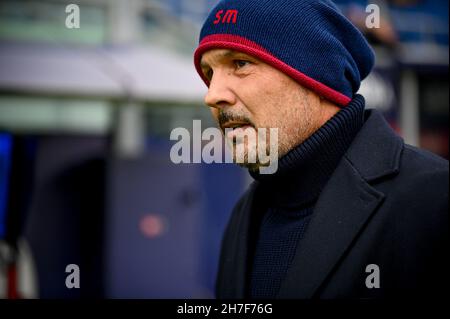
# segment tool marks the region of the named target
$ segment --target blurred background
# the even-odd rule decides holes
[[[196,74],[192,60],[202,22],[217,0],[80,0],[76,1],[52,0],[1,0],[0,5],[0,298],[212,298],[221,237],[234,204],[250,182],[247,171],[231,164],[172,164],[169,155],[171,146],[170,131],[177,127],[192,128],[192,119],[202,119],[202,128],[215,126],[202,100],[207,89]],[[348,18],[361,29],[376,50],[376,68],[363,83],[360,92],[366,97],[367,107],[380,109],[394,129],[409,143],[429,150],[445,158],[449,157],[448,124],[449,100],[448,0],[346,1],[338,0],[337,4]],[[367,4],[377,4],[381,10],[380,28],[370,29],[365,25]],[[80,10],[80,28],[66,28],[66,5],[76,3]],[[67,289],[65,267],[70,264],[79,265],[80,288]]]

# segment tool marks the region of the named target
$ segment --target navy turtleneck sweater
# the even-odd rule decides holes
[[[357,94],[354,99],[301,144],[290,151],[279,160],[277,173],[270,175],[262,175],[257,172],[250,172],[253,178],[259,181],[257,200],[263,202],[263,207],[256,239],[253,262],[250,272],[250,284],[248,288],[248,293],[251,298],[275,298],[295,254],[298,245],[306,231],[314,210],[315,205],[320,194],[339,162],[363,124],[364,112],[364,98]]]

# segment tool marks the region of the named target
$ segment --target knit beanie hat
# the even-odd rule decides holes
[[[358,90],[361,82],[370,72],[374,63],[374,54],[364,37],[342,14],[331,0],[221,0],[210,13],[201,30],[199,45],[194,54],[195,68],[208,87],[210,82],[204,76],[201,70],[200,61],[203,53],[211,49],[231,49],[251,55],[280,70],[305,87],[340,106],[346,106]]]

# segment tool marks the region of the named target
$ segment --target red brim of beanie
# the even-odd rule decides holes
[[[240,36],[228,34],[213,34],[203,38],[200,43],[194,54],[194,59],[195,67],[200,76],[207,86],[209,86],[209,82],[203,73],[200,64],[201,58],[204,52],[213,49],[231,49],[245,53],[257,58],[286,74],[305,87],[317,93],[326,99],[335,103],[340,106],[346,106],[351,100],[351,98],[319,82],[299,71],[295,69],[278,59],[262,47],[252,41]]]

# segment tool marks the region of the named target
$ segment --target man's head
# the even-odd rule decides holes
[[[278,154],[282,156],[295,146],[302,142],[337,112],[339,108],[332,103],[322,98],[316,93],[304,87],[282,72],[258,59],[242,52],[226,49],[213,49],[204,53],[201,60],[202,72],[209,82],[209,88],[204,101],[211,109],[212,115],[224,132],[226,128],[245,127],[249,130],[260,129],[278,128]]]
[[[286,154],[289,150],[302,142],[321,126],[342,107],[348,104],[358,89],[361,81],[371,70],[374,60],[373,54],[367,43],[359,31],[344,17],[340,14],[334,4],[326,0],[268,0],[264,1],[236,0],[223,0],[212,11],[201,31],[199,46],[196,51],[194,59],[197,70],[209,89],[205,99],[206,104],[211,107],[213,115],[223,129],[238,124],[249,124],[251,128],[279,128],[279,156]]]

